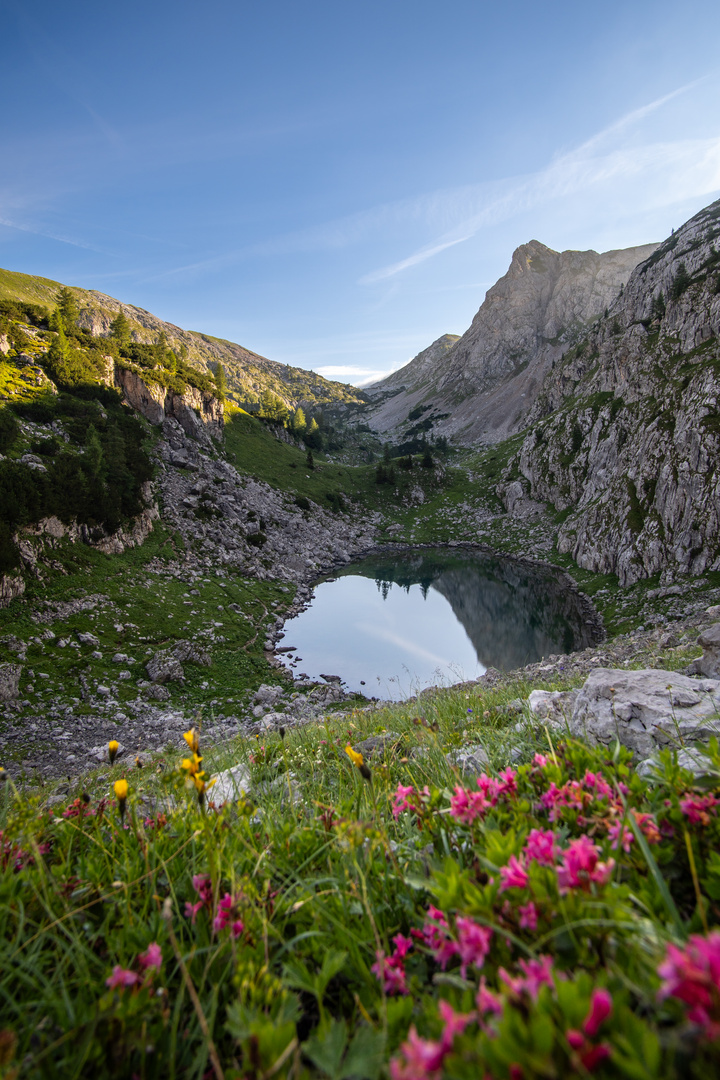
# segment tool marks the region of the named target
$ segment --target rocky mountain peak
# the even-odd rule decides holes
[[[437,414],[446,414],[434,427],[434,434],[448,435],[463,443],[497,442],[522,428],[538,396],[545,376],[564,351],[587,333],[590,324],[614,302],[636,266],[655,252],[657,244],[604,252],[567,250],[560,253],[534,239],[516,248],[507,273],[489,290],[469,329],[448,349],[446,334],[399,371],[372,387],[376,399],[382,391],[404,389],[389,401],[381,401],[367,421],[379,432],[390,431],[405,421],[409,413],[423,403],[434,404]]]

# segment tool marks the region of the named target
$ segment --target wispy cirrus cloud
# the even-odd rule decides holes
[[[526,176],[510,178],[490,191],[480,186],[472,193],[468,188],[436,193],[435,204],[446,202],[448,218],[475,198],[475,208],[449,229],[404,258],[365,274],[360,279],[360,284],[373,284],[388,280],[434,257],[448,248],[471,239],[483,228],[498,224],[539,205],[604,189],[612,196],[623,198],[629,203],[639,199],[644,208],[680,203],[688,198],[710,194],[720,189],[720,135],[699,138],[641,142],[637,133],[638,126],[668,103],[698,84],[692,83],[628,113],[575,148],[558,154],[546,167]]]

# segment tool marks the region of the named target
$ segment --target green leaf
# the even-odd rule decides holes
[[[303,1045],[303,1051],[317,1067],[333,1080],[340,1080],[345,1074],[341,1072],[341,1062],[347,1039],[346,1026],[344,1022],[332,1020],[327,1024],[321,1025]]]
[[[675,927],[676,934],[680,940],[685,940],[687,935],[679,913],[670,893],[666,882],[653,856],[646,839],[635,818],[634,814],[628,813],[627,818],[653,878],[662,898],[669,916]]]
[[[368,1027],[361,1027],[356,1033],[350,1045],[344,1061],[340,1080],[377,1080],[383,1063],[385,1044],[385,1038],[383,1032],[375,1031]]]
[[[343,951],[333,950],[326,954],[323,962],[322,967],[316,980],[320,993],[324,993],[324,991],[330,981],[343,967],[347,958],[347,952]]]
[[[282,969],[284,981],[289,985],[310,993],[316,996],[317,992],[316,981],[305,966],[297,960],[293,960],[283,965]]]

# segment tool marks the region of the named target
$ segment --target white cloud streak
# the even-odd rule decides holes
[[[620,184],[626,196],[628,186],[642,187],[633,193],[640,196],[645,209],[678,203],[688,198],[711,194],[720,189],[720,134],[705,138],[640,143],[628,138],[630,130],[691,87],[683,87],[622,117],[574,149],[560,154],[545,168],[529,176],[507,179],[499,195],[476,189],[477,208],[473,213],[458,222],[449,230],[403,259],[368,273],[359,279],[361,284],[374,284],[391,278],[476,235],[482,228],[494,225],[542,204]],[[448,217],[468,199],[469,189],[436,192],[436,203],[446,202]]]

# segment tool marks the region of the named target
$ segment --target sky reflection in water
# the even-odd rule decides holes
[[[311,607],[286,623],[283,645],[297,647],[294,673],[305,672],[314,680],[322,674],[340,676],[348,688],[372,696],[401,700],[433,684],[450,684],[481,676],[489,665],[506,670],[534,661],[552,652],[561,653],[590,643],[575,597],[562,588],[552,573],[495,557],[426,552],[371,559],[345,568],[337,578],[317,585]]]

